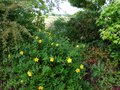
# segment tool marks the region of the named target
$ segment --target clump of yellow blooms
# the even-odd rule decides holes
[[[34,61],[37,62],[39,61],[39,58],[35,57],[37,58],[34,58]]]
[[[80,69],[84,69],[84,65],[82,64],[80,64]]]
[[[80,71],[80,69],[78,67],[75,71],[77,72],[75,73],[79,73]]]
[[[28,71],[27,74],[30,78],[32,76],[32,72],[30,71]]]
[[[68,63],[72,63],[72,59],[70,58],[68,58],[67,61]]]
[[[81,69],[84,69],[84,65],[82,64],[80,64],[80,68],[78,68],[74,71],[77,73],[79,73]]]
[[[22,51],[20,51],[19,54],[22,55],[25,53]]]
[[[43,86],[39,86],[38,89],[39,90],[43,90]]]
[[[42,41],[41,39],[39,40],[38,41],[39,44],[43,42]]]
[[[54,57],[50,57],[50,62],[54,62]]]

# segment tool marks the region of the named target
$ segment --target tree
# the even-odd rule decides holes
[[[80,8],[88,9],[93,10],[98,10],[107,2],[111,3],[112,2],[115,0],[68,0],[71,4],[72,5],[77,7]]]

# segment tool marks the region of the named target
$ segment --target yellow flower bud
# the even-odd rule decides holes
[[[42,43],[42,40],[38,40],[38,43]]]
[[[21,50],[19,54],[22,55],[25,53],[22,51]]]

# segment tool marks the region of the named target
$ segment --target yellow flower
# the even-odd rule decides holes
[[[77,72],[75,73],[79,73],[80,71],[80,69],[78,67],[75,71]]]
[[[72,63],[72,59],[70,58],[68,58],[67,61],[68,63]]]
[[[32,76],[32,72],[30,71],[27,72],[27,73],[30,78]]]
[[[38,43],[42,43],[42,40],[38,40]]]
[[[56,45],[57,46],[59,46],[58,42]]]
[[[40,37],[36,36],[35,35],[35,39],[38,39]]]
[[[25,53],[22,51],[21,50],[19,54],[22,55]]]
[[[84,65],[82,64],[80,64],[80,69],[84,69]]]
[[[34,61],[37,62],[39,61],[39,58],[34,58]]]
[[[50,62],[54,62],[54,57],[50,57]]]
[[[38,89],[39,90],[43,90],[43,86],[39,86]]]

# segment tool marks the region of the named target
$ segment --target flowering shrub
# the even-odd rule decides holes
[[[34,33],[33,39],[34,39],[32,43],[23,43],[22,45],[18,46],[17,50],[14,51],[9,54],[8,57],[3,60],[3,62],[2,66],[5,67],[6,67],[3,72],[4,72],[2,78],[0,86],[4,89],[8,90],[8,89],[33,90],[37,90],[35,89],[42,90],[80,90],[85,89],[85,90],[89,89],[90,90],[90,86],[91,87],[87,81],[83,78],[86,73],[85,72],[85,64],[82,60],[82,58],[81,54],[82,48],[77,45],[78,46],[73,46],[67,39],[60,37],[58,40],[58,37],[54,35],[52,35],[48,32],[44,31],[40,32]]]

